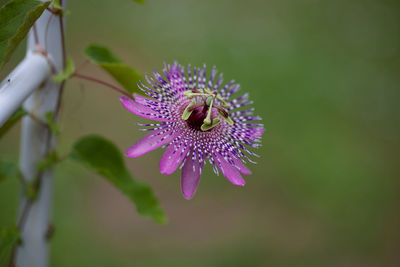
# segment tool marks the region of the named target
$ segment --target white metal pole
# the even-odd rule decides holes
[[[32,182],[35,178],[39,177],[40,181],[40,185],[36,201],[31,202],[23,192],[21,193],[19,221],[24,217],[23,222],[20,226],[22,243],[16,250],[16,260],[15,262],[17,267],[47,267],[49,264],[49,252],[48,241],[46,237],[49,230],[51,214],[52,190],[52,180],[53,172],[49,170],[42,173],[38,173],[37,166],[38,161],[49,153],[54,146],[55,141],[47,127],[28,116],[23,118],[22,125],[21,143],[20,152],[20,166],[23,177],[27,183]],[[59,71],[63,68],[62,42],[59,17],[50,15],[52,14],[46,10],[36,23],[36,28],[38,40],[41,47],[45,48],[56,70]],[[24,108],[41,120],[45,120],[45,114],[50,111],[55,112],[58,102],[60,85],[53,82],[50,75],[45,84],[33,93],[24,103]],[[28,38],[28,53],[35,49],[35,37],[32,29]],[[30,206],[28,213],[26,208],[29,204]],[[65,0],[61,3],[65,6]]]
[[[3,82],[0,88],[0,128],[8,119],[22,104],[29,95],[41,85],[44,81],[48,79],[50,72],[50,67],[46,58],[42,54],[38,53],[28,52],[25,58]]]

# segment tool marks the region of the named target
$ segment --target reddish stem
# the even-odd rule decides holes
[[[34,39],[35,45],[39,45],[39,40],[37,31],[36,24],[34,24],[32,28],[33,32]]]
[[[76,72],[71,76],[87,80],[101,84],[110,88],[130,98],[133,96],[124,90],[114,85],[104,81],[98,79],[90,76],[87,76]]]

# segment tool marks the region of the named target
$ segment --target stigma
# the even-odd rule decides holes
[[[217,117],[213,116],[213,110],[217,110],[217,111],[221,118],[225,120],[229,125],[233,126],[234,123],[230,117],[226,109],[229,107],[228,103],[219,95],[218,95],[216,91],[212,92],[206,89],[202,89],[202,91],[196,90],[188,90],[183,93],[188,99],[193,99],[186,107],[182,115],[182,119],[188,122],[191,127],[197,130],[200,130],[204,132],[212,129],[221,123],[221,119]]]

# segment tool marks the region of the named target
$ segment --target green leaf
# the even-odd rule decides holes
[[[37,169],[39,172],[44,171],[51,168],[60,161],[60,159],[56,151],[51,151],[47,156],[47,157],[40,159],[37,164]]]
[[[138,88],[137,84],[142,78],[142,76],[134,69],[128,66],[120,64],[110,63],[103,63],[99,65],[110,74],[127,92],[132,93],[136,92],[141,93],[141,92]]]
[[[11,0],[0,0],[0,9],[2,7],[10,1]]]
[[[50,2],[43,2],[36,0],[9,0],[4,6],[0,8],[0,71],[6,62],[7,62],[18,45],[25,37],[34,23],[41,15],[45,9],[49,6]]]
[[[11,256],[10,255],[14,247],[20,243],[20,233],[16,226],[11,226],[13,227],[9,227],[0,229],[0,264],[5,264],[7,256]]]
[[[53,76],[53,80],[57,83],[59,83],[67,79],[72,76],[75,71],[75,66],[73,61],[71,60],[73,59],[68,58],[66,62],[66,66],[64,70],[60,71],[60,72]]]
[[[3,125],[0,129],[0,138],[2,138],[5,133],[10,129],[11,129],[13,125],[19,121],[23,116],[27,115],[27,113],[24,109],[20,108],[3,124]]]
[[[61,131],[60,132],[59,126],[56,122],[54,117],[54,113],[50,111],[51,112],[47,112],[45,115],[46,122],[51,132],[55,135],[59,135]]]
[[[76,142],[70,155],[71,158],[85,165],[104,177],[115,186],[133,202],[136,206],[137,211],[140,215],[152,217],[157,223],[164,223],[166,219],[165,215],[158,202],[150,186],[143,182],[140,182],[133,179],[125,166],[122,155],[118,148],[111,142],[97,135],[90,135],[80,139]]]
[[[36,176],[34,179],[25,184],[24,192],[26,197],[31,200],[34,201],[36,200],[39,192],[40,185],[41,179],[40,181],[39,176]]]
[[[0,161],[0,182],[4,180],[4,179],[8,177],[13,177],[18,175],[19,171],[17,164],[12,162],[6,162]]]
[[[97,64],[108,63],[121,63],[122,65],[122,61],[113,54],[112,53],[109,49],[103,46],[95,44],[91,44],[85,49],[85,53],[93,62]]]
[[[135,69],[122,63],[122,61],[117,57],[107,48],[101,45],[91,44],[84,51],[91,61],[104,69],[108,73],[129,93],[140,92],[138,89],[137,84],[139,80],[143,79],[142,75]]]
[[[60,5],[59,0],[53,0],[52,3],[52,7],[56,9],[60,9],[63,10],[63,7]]]
[[[57,13],[54,14],[59,15],[69,15],[70,13],[70,11],[69,10],[65,10],[61,5],[59,1],[60,0],[53,0],[52,3],[53,10]]]
[[[142,4],[144,4],[145,0],[132,0],[135,2]]]

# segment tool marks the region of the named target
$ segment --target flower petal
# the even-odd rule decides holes
[[[262,136],[265,130],[263,127],[255,127],[253,134],[250,138],[250,139],[259,138]]]
[[[183,140],[177,144],[173,144],[173,143],[167,148],[162,157],[159,164],[160,172],[163,174],[167,175],[171,174],[178,168],[181,163],[185,158],[190,148],[190,146],[186,144],[185,144]]]
[[[125,108],[129,111],[135,114],[144,118],[145,118],[158,121],[174,121],[169,119],[168,119],[163,115],[131,99],[127,97],[121,97],[120,100]]]
[[[151,133],[147,135],[134,145],[129,148],[126,152],[126,156],[131,157],[138,157],[151,151],[174,140],[177,136],[181,134],[181,132],[179,131],[173,132],[172,130],[158,129],[160,130],[155,130],[151,132]]]
[[[181,174],[181,186],[182,192],[185,198],[187,199],[191,199],[195,193],[199,184],[201,173],[201,172],[198,159],[192,160],[192,157],[189,155],[182,169]]]
[[[150,100],[159,102],[156,100],[154,100],[150,98],[142,96],[138,94],[134,93],[134,95],[133,95],[136,102],[137,102],[141,104],[145,104],[146,102],[146,101]]]
[[[251,173],[251,171],[245,166],[244,165],[238,158],[234,157],[234,162],[236,167],[240,172],[241,173],[246,175],[250,175]]]
[[[145,97],[141,95],[135,93],[134,95],[133,95],[136,102],[141,104],[144,105],[148,104],[149,101],[153,103],[161,104],[162,103],[158,101],[147,97]]]
[[[214,153],[213,157],[218,167],[226,178],[234,185],[239,186],[244,186],[246,182],[245,181],[242,177],[238,170],[232,165],[219,153]]]

